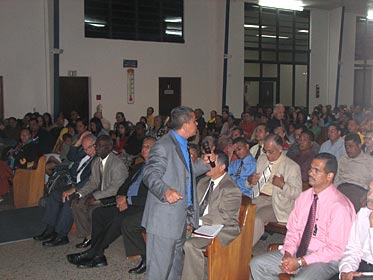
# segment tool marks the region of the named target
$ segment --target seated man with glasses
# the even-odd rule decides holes
[[[342,258],[339,264],[340,279],[344,280],[359,279],[359,276],[364,275],[364,272],[373,272],[373,246],[372,248],[373,235],[373,180],[370,184],[370,189],[367,195],[367,201],[366,206],[361,208],[356,217],[355,223],[353,225],[350,232],[349,240]],[[370,278],[365,277],[361,279],[373,279],[373,274]]]
[[[283,139],[279,136],[274,134],[270,134],[264,138],[264,153],[258,159],[255,173],[247,178],[247,186],[252,188],[253,203],[257,205],[256,212],[253,242],[253,246],[257,243],[263,234],[265,225],[271,222],[277,222],[286,223],[294,205],[296,199],[302,191],[301,171],[299,165],[285,155],[283,151]]]
[[[97,138],[89,132],[85,132],[80,137],[75,144],[71,148],[68,154],[68,159],[72,161],[73,164],[69,171],[71,182],[66,182],[60,177],[56,183],[54,188],[49,195],[47,199],[45,212],[42,220],[46,225],[45,229],[41,234],[34,236],[34,240],[43,241],[42,246],[57,246],[69,243],[68,235],[73,223],[71,204],[66,202],[62,196],[63,191],[70,189],[76,191],[83,187],[88,180],[91,174],[91,164],[96,154],[94,144]]]

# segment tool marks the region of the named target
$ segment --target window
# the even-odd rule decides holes
[[[146,41],[167,42],[184,43],[183,20],[183,0],[85,0],[85,16],[84,20],[85,28],[85,36],[91,38],[102,38]]]
[[[245,101],[251,102],[256,101],[274,102],[266,104],[259,104],[262,106],[271,106],[275,103],[281,102],[288,106],[308,106],[309,52],[309,35],[310,15],[309,11],[299,11],[285,10],[260,6],[250,3],[245,3],[244,35],[245,59]],[[274,86],[273,92],[274,98],[263,98],[264,92],[261,90],[265,88],[268,90],[270,83]],[[258,104],[245,104],[245,106],[255,106]]]

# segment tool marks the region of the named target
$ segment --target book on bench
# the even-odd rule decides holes
[[[219,224],[215,224],[217,225],[204,225],[200,227],[193,232],[192,237],[199,237],[203,238],[212,239],[218,235],[218,234],[224,226],[225,225]]]

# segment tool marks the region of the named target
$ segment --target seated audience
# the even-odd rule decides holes
[[[141,264],[134,268],[129,270],[129,273],[140,274],[146,272],[146,254],[145,243],[142,235],[143,229],[141,226],[141,222],[148,190],[142,180],[143,176],[143,170],[145,163],[148,160],[151,147],[155,142],[155,138],[147,137],[144,140],[141,153],[145,161],[134,166],[130,175],[119,189],[115,198],[113,196],[113,201],[115,205],[108,207],[99,207],[94,210],[92,216],[92,239],[91,248],[81,253],[71,254],[67,255],[68,261],[80,268],[102,267],[107,265],[107,261],[103,251],[122,234],[125,248],[126,255],[129,256],[141,255]]]
[[[74,163],[69,169],[67,174],[61,174],[56,183],[57,184],[48,196],[46,204],[46,208],[42,219],[46,226],[46,227],[42,233],[34,237],[35,240],[43,241],[42,246],[57,246],[69,243],[68,234],[72,227],[73,221],[71,206],[70,202],[63,198],[62,194],[65,190],[70,189],[77,191],[81,189],[88,180],[91,174],[91,165],[96,153],[94,146],[96,137],[90,133],[86,133],[80,137],[69,153],[69,160]]]
[[[275,128],[280,126],[284,126],[285,110],[285,108],[283,104],[276,104],[273,111],[273,115],[272,117],[267,123],[268,128],[271,133],[273,133]],[[268,114],[267,116],[269,116]]]
[[[247,178],[255,172],[256,168],[256,161],[250,153],[250,147],[246,139],[242,137],[239,137],[233,140],[234,152],[238,158],[238,159],[231,162],[228,169],[228,173],[232,179],[239,187],[242,193],[243,194],[250,197],[252,196],[252,189],[247,187],[246,186],[246,182]]]
[[[118,136],[119,132],[118,134],[118,127],[119,123],[124,122],[126,123],[126,119],[123,112],[117,112],[115,118],[116,118],[116,122],[114,124],[114,129],[113,127],[116,136]]]
[[[122,161],[113,152],[112,154],[113,143],[109,135],[103,135],[97,138],[95,146],[97,157],[92,163],[91,174],[90,178],[86,183],[77,193],[79,197],[78,201],[72,202],[72,211],[77,231],[77,236],[84,239],[81,243],[77,244],[77,248],[86,248],[90,243],[91,230],[92,226],[91,221],[92,221],[91,216],[93,210],[98,207],[104,205],[105,201],[104,199],[115,195],[120,187],[128,176],[127,168]],[[63,200],[64,202],[68,196],[76,192],[75,188],[71,188],[63,193]]]
[[[302,191],[302,184],[300,167],[294,161],[287,157],[283,151],[283,144],[280,136],[273,134],[269,134],[264,141],[265,155],[261,155],[257,162],[256,169],[256,173],[248,177],[247,182],[248,186],[252,188],[253,203],[257,205],[256,212],[253,242],[253,246],[257,243],[264,232],[264,226],[270,222],[276,222],[287,223],[290,213],[293,208],[295,200]]]
[[[271,279],[277,279],[277,275],[281,273],[285,273],[293,275],[295,279],[300,279],[311,280],[315,279],[322,280],[327,280],[338,272],[338,264],[346,245],[351,227],[356,215],[355,210],[351,202],[340,192],[336,188],[333,184],[333,180],[337,170],[337,162],[335,157],[327,153],[323,153],[317,155],[312,162],[309,174],[309,184],[313,187],[301,193],[295,203],[294,208],[291,212],[287,225],[287,233],[285,239],[283,248],[281,250],[269,252],[259,256],[255,256],[250,263],[251,273],[254,280]]]
[[[164,126],[162,118],[163,117],[159,116],[160,115],[154,117],[153,126],[150,130],[148,134],[148,135],[153,137],[157,139],[157,140],[161,138],[163,135],[167,133],[166,127]]]
[[[349,183],[357,185],[362,187],[368,190],[370,181],[372,181],[373,177],[373,158],[369,155],[362,152],[360,139],[359,135],[355,134],[348,134],[345,138],[345,148],[347,154],[341,157],[338,163],[338,172],[335,181],[335,185],[338,186],[343,183]]]
[[[291,146],[288,151],[287,154],[288,157],[291,157],[299,152],[299,147],[300,137],[302,133],[303,132],[307,130],[307,128],[303,125],[296,125],[295,128],[294,133],[293,133],[295,141]],[[318,143],[314,141],[312,144],[312,150],[316,152],[317,154],[319,151],[320,147]]]
[[[152,107],[148,107],[146,112],[146,116],[147,124],[149,127],[149,129],[152,129],[154,126],[155,117],[153,116],[154,110],[154,108]]]
[[[215,166],[206,173],[206,177],[200,180],[197,186],[197,195],[199,202],[200,226],[220,224],[224,225],[223,229],[218,233],[217,237],[223,245],[227,245],[239,235],[240,229],[238,222],[239,211],[241,204],[241,194],[237,186],[227,173],[227,168],[229,164],[227,155],[220,151],[215,151],[216,158],[215,162]],[[206,259],[203,253],[206,247],[211,241],[210,239],[195,237],[188,238],[184,245],[185,256],[182,277],[183,280],[196,279],[203,279],[207,271],[205,269]]]
[[[44,154],[47,154],[51,152],[55,143],[53,138],[45,128],[41,127],[37,119],[37,118],[34,117],[30,119],[29,124],[30,129],[32,134],[32,138],[35,143],[36,143],[38,150],[38,155],[40,156]]]
[[[373,156],[373,131],[367,131],[364,138],[364,144],[362,148],[363,152],[372,156]]]
[[[111,124],[110,121],[109,121],[103,117],[103,113],[102,112],[103,107],[100,103],[98,106],[97,104],[97,110],[95,114],[94,113],[94,117],[97,117],[101,121],[103,129],[104,129],[108,132],[109,132],[111,128]]]
[[[145,138],[146,132],[146,128],[145,124],[141,122],[137,122],[135,127],[135,131],[132,133],[127,141],[127,145],[126,152],[131,155],[136,155],[136,156],[140,154],[143,140]]]
[[[114,150],[119,154],[123,153],[125,151],[127,142],[128,140],[128,127],[126,122],[119,122],[121,123],[117,123],[117,129],[118,131],[116,137],[114,146]]]
[[[325,153],[323,152],[329,153],[335,156],[337,160],[338,161],[341,157],[342,156],[346,154],[346,152],[343,138],[341,136],[341,130],[340,126],[336,123],[331,123],[328,128],[328,136],[329,140],[328,140],[321,145],[320,149],[320,153]]]

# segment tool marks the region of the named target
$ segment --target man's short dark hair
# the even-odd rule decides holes
[[[232,131],[237,130],[239,130],[241,136],[242,134],[243,136],[244,131],[243,133],[243,129],[237,126],[234,126],[232,129]]]
[[[325,161],[325,165],[324,169],[326,173],[333,173],[335,178],[338,168],[338,164],[337,160],[335,156],[329,153],[319,153],[313,158],[316,159],[323,160]]]
[[[303,132],[307,130],[306,126],[302,124],[296,124],[294,127],[295,130],[297,130],[301,129],[302,131]]]
[[[194,112],[190,107],[182,106],[172,108],[171,115],[169,126],[172,129],[177,130],[181,128],[183,124],[189,122],[191,118],[190,114],[193,112]]]
[[[259,125],[258,123],[256,127],[263,126],[265,130],[266,133],[269,133],[270,131],[268,125],[265,123],[259,123]]]
[[[284,146],[283,145],[283,141],[281,137],[279,135],[271,133],[272,134],[267,135],[264,140],[265,143],[272,141],[274,142],[275,146],[280,147]]]
[[[339,123],[335,122],[331,122],[328,127],[328,128],[332,126],[333,126],[338,130],[336,131],[341,131],[341,127],[340,127]]]
[[[249,145],[249,142],[243,137],[239,137],[233,140],[233,144],[241,143],[247,145]]]
[[[307,134],[312,142],[315,141],[315,137],[313,132],[309,130],[305,130],[301,132],[303,133],[301,134]]]
[[[102,135],[98,137],[96,141],[96,143],[102,142],[103,144],[103,145],[107,146],[111,146],[111,147],[113,146],[113,142],[111,137],[108,135]]]
[[[216,159],[216,160],[219,164],[220,165],[224,164],[225,166],[225,171],[227,171],[229,166],[229,159],[227,155],[223,151],[219,150],[215,150],[214,152],[217,158]]]
[[[352,141],[357,144],[361,144],[361,139],[359,135],[355,133],[351,133],[347,135],[346,134],[345,140],[344,138],[345,142],[350,141]]]

